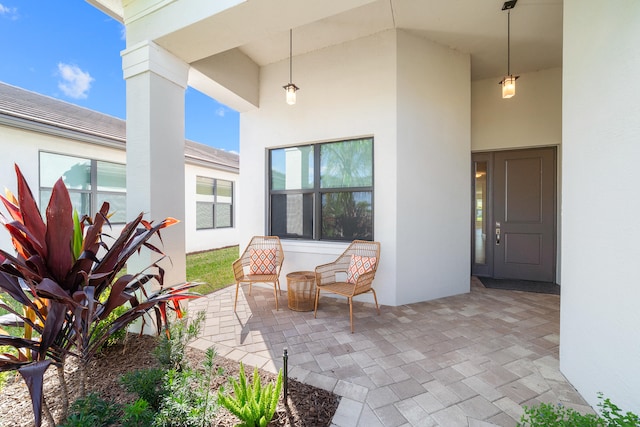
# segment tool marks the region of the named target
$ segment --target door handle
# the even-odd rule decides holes
[[[500,233],[500,228],[496,228],[495,231],[496,240],[496,244],[497,246],[500,245],[501,236]]]

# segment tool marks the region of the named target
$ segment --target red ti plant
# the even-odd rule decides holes
[[[0,299],[0,306],[16,316],[24,323],[22,336],[10,335],[0,329],[0,345],[13,347],[17,352],[0,354],[0,371],[18,370],[28,385],[31,396],[36,426],[40,426],[42,408],[50,422],[54,421],[44,402],[43,389],[43,375],[52,362],[58,369],[58,375],[63,390],[64,408],[62,418],[66,416],[68,404],[67,390],[64,379],[64,364],[68,355],[79,359],[80,395],[85,395],[84,384],[86,366],[107,339],[116,332],[150,312],[154,313],[158,334],[167,324],[167,309],[174,310],[181,317],[180,301],[200,296],[187,291],[196,283],[187,283],[171,287],[163,287],[164,270],[156,262],[140,273],[119,275],[125,267],[127,260],[144,246],[162,258],[162,251],[148,240],[156,234],[160,237],[160,230],[176,223],[176,219],[168,218],[156,224],[144,221],[142,212],[137,218],[125,225],[120,235],[110,245],[106,241],[109,236],[103,232],[103,226],[108,224],[109,203],[104,203],[93,219],[86,217],[80,219],[73,210],[68,191],[60,178],[55,184],[46,211],[46,222],[42,217],[27,183],[16,164],[18,199],[10,194],[0,198],[11,218],[0,215],[0,221],[11,235],[16,255],[0,249],[0,289],[23,308],[22,313]],[[114,309],[124,305],[130,308],[105,328],[96,328],[98,323],[105,320]]]

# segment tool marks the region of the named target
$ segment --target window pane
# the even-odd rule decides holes
[[[271,234],[281,237],[296,237],[313,238],[313,224],[312,220],[313,214],[313,194],[291,194],[289,195],[281,194],[271,196]]]
[[[474,241],[475,245],[474,256],[474,263],[479,264],[486,264],[486,258],[487,216],[486,210],[487,204],[487,162],[475,162],[475,226]]]
[[[201,202],[196,202],[196,229],[206,229],[213,228],[213,203]]]
[[[109,162],[97,161],[97,191],[113,191],[126,192],[126,165],[114,163]]]
[[[373,140],[370,138],[363,139],[323,144],[321,144],[320,159],[321,188],[369,187],[373,185],[373,156],[372,152]]]
[[[70,189],[90,190],[91,180],[91,160],[43,152],[40,152],[40,187],[52,187],[57,180],[62,177],[65,185]]]
[[[212,178],[196,176],[196,194],[209,196],[214,194],[214,179]]]
[[[113,194],[97,193],[97,204],[96,211],[100,209],[105,201],[109,203],[109,213],[113,215],[108,219],[112,223],[126,223],[126,194]]]
[[[227,203],[232,204],[232,199],[233,189],[231,181],[222,180],[218,179],[216,182],[216,203]]]
[[[372,192],[339,192],[337,193],[326,193],[322,195],[322,238],[328,239],[347,240],[359,239],[370,240],[373,238],[372,204]]]
[[[303,146],[299,147],[295,147],[271,150],[271,190],[284,190],[307,189],[313,188],[314,162],[313,146]]]
[[[215,227],[219,228],[232,227],[232,218],[231,214],[232,210],[232,206],[225,204],[216,204],[214,212],[215,212]]]

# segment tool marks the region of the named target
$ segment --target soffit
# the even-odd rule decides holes
[[[471,55],[472,80],[500,76],[507,71],[507,11],[501,11],[503,0],[382,0],[293,29],[293,52],[294,56],[394,28],[403,29],[413,34]],[[511,10],[511,70],[514,74],[562,66],[562,0],[519,0],[515,9]],[[285,59],[289,56],[288,31],[283,31],[243,45],[239,48],[261,66]]]

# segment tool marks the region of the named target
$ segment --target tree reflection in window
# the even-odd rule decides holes
[[[373,138],[368,138],[350,140],[275,149],[270,151],[270,233],[279,237],[336,240],[373,240]],[[292,202],[297,200],[307,200],[306,210]]]

